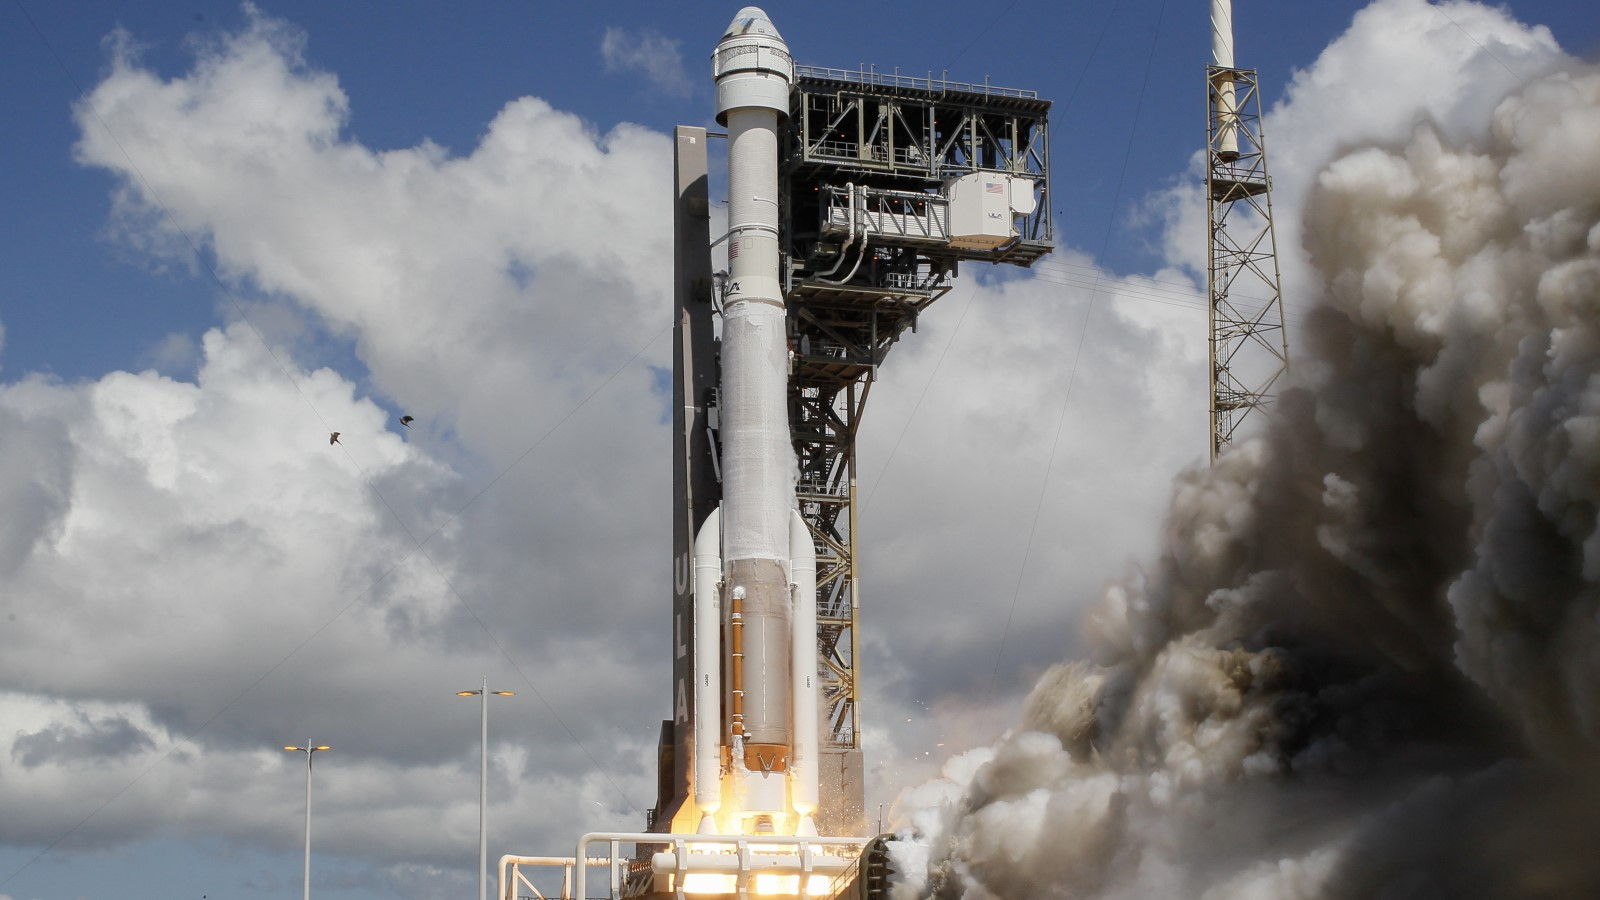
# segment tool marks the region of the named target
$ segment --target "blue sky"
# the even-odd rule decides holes
[[[650,745],[665,710],[666,437],[660,424],[668,131],[711,119],[710,51],[735,5],[613,4],[46,3],[0,2],[0,115],[12,125],[0,147],[0,494],[15,523],[0,532],[0,603],[19,625],[0,653],[0,691],[14,725],[0,734],[0,898],[298,896],[300,772],[272,748],[308,737],[331,743],[324,895],[427,897],[465,889],[476,853],[476,722],[449,697],[486,671],[523,693],[496,743],[498,852],[555,852],[583,830],[636,827],[651,800]],[[1082,650],[1076,622],[1104,584],[1153,548],[1172,475],[1204,455],[1203,316],[1195,311],[1194,157],[1203,141],[1207,3],[1154,0],[1078,4],[1020,0],[978,13],[971,4],[817,2],[766,6],[800,63],[934,75],[1032,89],[1050,100],[1058,254],[1029,274],[972,269],[888,365],[864,434],[871,803],[888,802],[956,750],[993,739],[1043,666]],[[1519,0],[1501,7],[1397,1],[1293,4],[1236,3],[1238,62],[1261,72],[1291,307],[1312,303],[1316,279],[1297,253],[1301,202],[1320,167],[1349,144],[1400,140],[1423,114],[1466,141],[1481,133],[1496,99],[1558,63],[1597,55],[1600,19],[1588,0]],[[293,99],[342,97],[344,114],[318,140],[253,135],[230,111],[230,89],[297,126],[316,117]],[[504,149],[538,137],[552,164],[526,168],[482,150],[488,134]],[[1095,272],[1129,290],[1095,299],[1064,281]],[[75,753],[72,765],[38,764],[28,747]],[[193,104],[163,101],[161,82],[193,89]],[[199,78],[196,52],[238,80]],[[328,454],[327,430],[346,432],[349,457]],[[536,813],[549,808],[593,810],[552,824]],[[536,273],[526,284],[504,277],[508,259]],[[1018,624],[1003,634],[993,610],[1010,605]],[[114,63],[112,34],[133,49]],[[246,63],[279,60],[282,77]]]
[[[1111,265],[1125,272],[1152,261],[1148,238],[1131,221],[1140,196],[1182,174],[1203,124],[1201,70],[1207,58],[1206,3],[1129,0],[1099,4],[1019,2],[999,14],[904,4],[808,4],[779,25],[807,64],[852,68],[865,64],[1031,88],[1058,104],[1053,116],[1060,232],[1070,243],[1105,254]],[[580,4],[483,3],[468,13],[440,4],[381,10],[359,4],[281,3],[260,7],[306,30],[306,63],[336,75],[350,102],[349,135],[373,148],[407,148],[427,138],[457,153],[469,152],[505,99],[535,94],[603,129],[633,121],[658,130],[707,119],[711,93],[700,35],[718,33],[727,14],[714,4],[619,3],[599,9]],[[29,123],[25,136],[5,146],[6,194],[23,213],[6,219],[8,351],[0,362],[13,371],[49,371],[70,378],[146,363],[141,355],[176,324],[193,331],[213,321],[211,288],[201,280],[151,278],[147,266],[107,251],[92,224],[105,216],[109,180],[72,162],[71,104],[105,70],[105,37],[120,26],[140,45],[146,66],[171,77],[191,65],[190,41],[241,23],[237,3],[7,5],[6,120]],[[1293,69],[1307,65],[1361,4],[1239,4],[1236,43],[1240,64],[1258,68],[1268,102],[1281,98]],[[654,33],[675,42],[693,90],[685,95],[644,84],[637,70],[606,71],[598,56],[606,29],[614,26]],[[1600,25],[1582,3],[1530,0],[1512,6],[1524,21],[1551,25],[1567,49],[1581,56],[1600,42]]]

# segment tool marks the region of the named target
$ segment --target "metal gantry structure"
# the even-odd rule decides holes
[[[798,67],[782,156],[780,185],[786,297],[792,330],[791,429],[799,471],[798,504],[818,550],[818,637],[826,718],[822,738],[825,750],[859,759],[858,614],[861,596],[856,547],[858,512],[856,438],[876,372],[891,347],[932,303],[949,291],[960,260],[1029,265],[1050,250],[1047,102],[1033,92],[872,71]],[[963,239],[959,206],[952,217],[952,183],[984,173],[1002,173],[1008,178],[973,189],[1016,194],[1015,234],[997,241]]]
[[[866,830],[859,673],[860,573],[856,441],[878,366],[924,310],[951,289],[961,261],[1028,266],[1052,249],[1047,116],[1051,104],[1030,91],[872,71],[796,67],[778,150],[779,275],[786,312],[789,426],[796,467],[795,501],[816,552],[818,679],[823,721],[819,730],[821,806],[815,823],[823,834],[860,835]],[[674,715],[661,732],[658,802],[649,819],[652,832],[694,827],[683,818],[691,777],[695,637],[691,569],[693,537],[722,500],[719,313],[730,286],[710,265],[707,131],[681,126],[677,133],[677,236],[674,401]]]
[[[1210,459],[1214,462],[1231,443],[1250,414],[1271,404],[1279,380],[1286,374],[1289,362],[1265,142],[1261,124],[1259,89],[1255,70],[1213,65],[1207,69],[1208,98],[1207,189],[1210,240],[1208,265],[1210,372]]]

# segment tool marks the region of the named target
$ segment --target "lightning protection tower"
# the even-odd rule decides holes
[[[1211,0],[1213,62],[1207,69],[1208,99],[1207,187],[1209,232],[1210,458],[1214,463],[1252,412],[1270,405],[1276,385],[1289,366],[1271,201],[1271,186],[1260,113],[1260,102],[1256,71],[1234,67],[1231,0]]]

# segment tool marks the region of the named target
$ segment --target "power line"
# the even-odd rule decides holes
[[[375,495],[412,542],[414,547],[241,691],[200,724],[173,743],[167,752],[25,863],[0,881],[1,888],[76,832],[194,739],[227,711],[278,670],[418,553],[428,562],[452,596],[463,607],[594,767],[636,814],[640,807],[620,788],[535,685],[423,547],[435,537],[575,415],[670,330],[670,324],[657,333],[466,502],[420,541],[344,443],[338,444],[364,484]],[[181,225],[94,104],[86,99],[84,104],[121,154],[164,220],[179,234],[201,267],[218,286],[236,314],[251,331],[280,372],[325,431],[333,430],[291,371],[249,316],[232,289],[225,283],[187,230]],[[21,0],[14,2],[75,91],[87,99],[87,93],[49,41]]]
[[[1479,48],[1482,52],[1508,72],[1520,84],[1525,84],[1528,78],[1512,69],[1508,64],[1497,56],[1471,33],[1445,11],[1442,4],[1432,3],[1429,6],[1446,19],[1470,41]]]
[[[983,38],[1001,18],[1010,13],[1017,5],[1020,0],[1014,0],[998,14],[991,18],[989,22],[950,60],[946,67],[948,69]]]
[[[1025,542],[1023,557],[1019,564],[1011,602],[1005,619],[990,681],[990,696],[998,689],[998,675],[1010,629],[1018,603],[1027,565],[1036,536],[1063,427],[1077,370],[1086,339],[1098,289],[1091,289],[1077,346],[1071,363],[1054,434],[1042,478],[1034,513]],[[1115,221],[1115,210],[1120,202],[1151,72],[1155,49],[1160,33],[1167,0],[1161,0],[1132,123],[1125,149],[1123,162],[1099,257],[1105,257]]]
[[[1196,301],[1177,295],[1149,294],[1130,288],[1127,282],[1111,281],[1115,288],[1110,290],[1104,281],[1084,280],[1066,278],[1038,277],[1038,281],[1070,287],[1088,288],[1112,299],[1127,298],[1182,309],[1205,312],[1209,309],[1200,301]],[[1234,308],[1247,313],[1259,312],[1271,303],[1234,303]],[[1301,324],[1309,313],[1309,309],[1306,313],[1286,314],[1285,321]]]
[[[970,295],[968,301],[933,367],[895,441],[886,460],[862,503],[864,510],[880,486],[911,424],[921,407],[933,379],[937,374],[962,327],[974,301]],[[1062,112],[1069,110],[1085,75],[1097,54],[1121,0],[1115,0],[1101,28],[1094,45],[1067,99],[1062,105]],[[1002,17],[1015,7],[1016,0],[1001,13],[994,17],[984,29],[951,61],[950,65],[968,50]]]
[[[938,357],[899,433],[873,483],[862,502],[862,507],[864,511],[881,485],[912,422],[920,409],[934,378],[943,364],[948,352],[975,302],[975,289],[968,288],[968,300],[949,337],[941,349]]]
[[[1158,292],[1176,297],[1203,297],[1203,290],[1188,282],[1167,280],[1146,276],[1125,276],[1113,278],[1106,277],[1104,268],[1050,260],[1043,260],[1035,265],[1035,271],[1064,270],[1062,274],[1098,278],[1104,283],[1129,286],[1143,291]],[[1272,298],[1246,294],[1234,293],[1230,297],[1272,303]],[[1308,311],[1316,304],[1294,303],[1287,304]],[[1170,285],[1177,289],[1169,290],[1159,285]]]

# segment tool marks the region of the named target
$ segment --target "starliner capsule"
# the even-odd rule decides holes
[[[696,730],[693,790],[703,832],[816,834],[812,816],[818,806],[815,554],[809,532],[795,508],[795,469],[787,409],[789,360],[785,309],[779,279],[778,128],[788,109],[794,66],[784,40],[761,8],[742,8],[718,44],[713,57],[718,121],[729,129],[729,266],[721,345],[721,460],[723,503],[699,530],[694,547]]]

